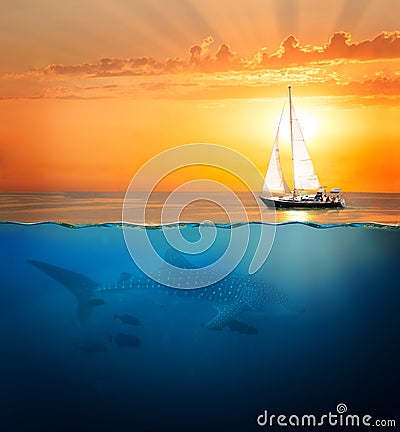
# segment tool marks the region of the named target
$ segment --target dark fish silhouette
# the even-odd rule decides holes
[[[121,323],[134,326],[138,326],[140,325],[140,321],[134,316],[126,314],[120,315],[115,314],[114,317],[114,319],[118,319],[122,322]]]
[[[91,342],[87,341],[87,342],[80,344],[76,345],[76,348],[80,351],[87,354],[103,353],[108,351],[108,350],[107,346],[103,343],[99,342]]]
[[[114,336],[109,335],[109,342],[110,342],[114,341],[118,346],[123,347],[138,347],[141,343],[141,341],[137,336],[129,334],[119,333],[119,334],[113,337]]]
[[[246,334],[253,335],[258,334],[258,329],[254,327],[248,325],[239,321],[234,319],[226,323],[226,326],[233,332],[237,332],[240,334]]]

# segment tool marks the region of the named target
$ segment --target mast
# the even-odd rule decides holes
[[[292,159],[292,163],[293,179],[295,179],[295,163],[294,159],[293,142],[293,129],[292,122],[293,124],[292,111],[292,105],[291,90],[291,86],[288,86],[289,100],[289,104],[290,124],[290,137],[291,141]],[[293,185],[293,198],[295,194],[295,185]]]

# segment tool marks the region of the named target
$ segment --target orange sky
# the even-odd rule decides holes
[[[66,4],[45,0],[6,1],[0,7],[0,190],[125,190],[137,169],[151,157],[168,148],[192,142],[212,142],[238,150],[254,162],[262,172],[266,170],[281,108],[289,85],[293,86],[294,99],[316,169],[322,183],[347,190],[400,192],[398,169],[400,162],[400,34],[398,27],[400,4],[397,0],[343,0],[337,1],[297,0],[169,0],[167,9],[163,0],[112,1],[72,0]],[[287,146],[282,145],[283,168],[290,178],[290,157]]]

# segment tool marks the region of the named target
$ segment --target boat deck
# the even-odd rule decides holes
[[[306,209],[315,208],[313,209],[322,208],[345,208],[345,203],[343,199],[332,199],[324,201],[316,200],[312,198],[306,197],[294,197],[290,196],[274,197],[264,197],[260,196],[260,198],[264,203],[267,207],[274,208],[289,208]]]

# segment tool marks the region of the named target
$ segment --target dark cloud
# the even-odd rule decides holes
[[[222,44],[219,48],[215,55],[215,64],[219,65],[220,66],[227,67],[229,68],[235,61],[236,53],[231,50],[230,46],[226,44]]]
[[[197,45],[195,45],[191,47],[189,51],[190,53],[190,64],[193,65],[198,65],[201,59],[202,51],[202,50],[201,46]]]

